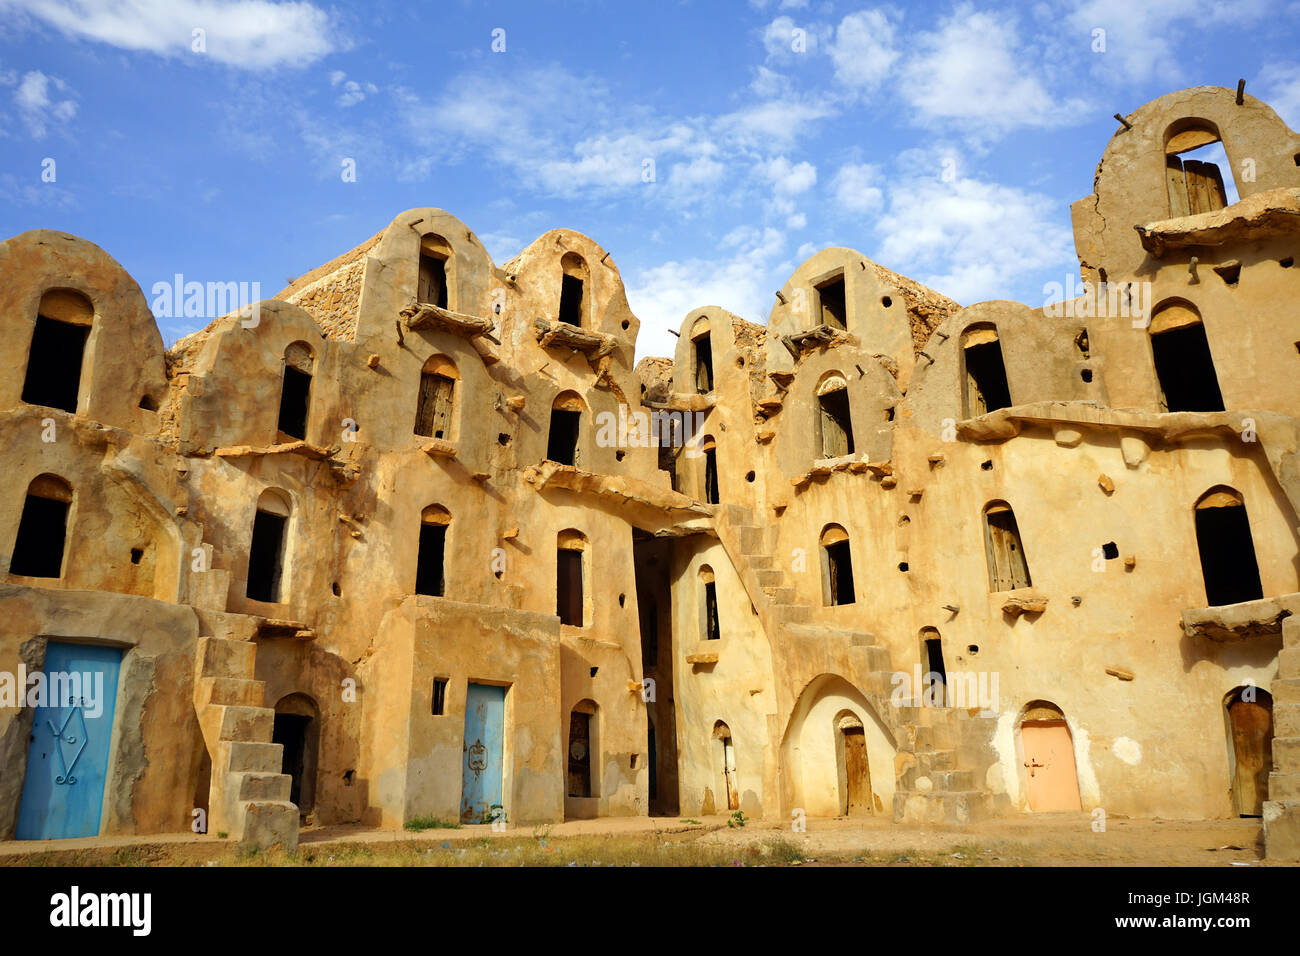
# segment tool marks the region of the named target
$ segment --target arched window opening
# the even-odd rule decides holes
[[[446,538],[451,518],[447,509],[439,505],[430,505],[422,511],[418,546],[415,594],[443,597],[445,585],[445,562]]]
[[[1188,118],[1172,125],[1166,135],[1166,177],[1171,217],[1178,217],[1216,211],[1237,200],[1237,193],[1231,169],[1216,126],[1208,121]],[[1226,179],[1222,172],[1225,168],[1228,172]]]
[[[1173,412],[1189,411],[1200,412],[1224,411],[1224,405],[1204,326],[1199,313],[1188,303],[1174,302],[1159,307],[1152,316],[1149,328],[1154,365],[1161,392],[1161,406],[1164,411]]]
[[[733,740],[730,729],[726,723],[720,720],[714,724],[713,737],[720,742],[720,760],[724,786],[727,798],[727,808],[732,811],[740,809],[735,755]]]
[[[941,705],[945,701],[947,678],[940,633],[935,627],[922,628],[921,635],[923,656],[926,672],[923,682],[925,691]]]
[[[285,351],[280,405],[279,409],[278,430],[285,435],[295,439],[306,440],[311,388],[314,365],[314,355],[310,347],[302,342],[293,342]]]
[[[33,577],[58,578],[62,576],[69,513],[73,497],[72,488],[66,481],[53,475],[45,474],[34,479],[28,486],[14,544],[9,570],[11,574]]]
[[[834,373],[823,380],[818,389],[818,405],[820,413],[819,442],[819,458],[833,458],[854,454],[854,442],[847,382],[840,374]]]
[[[839,524],[830,524],[823,529],[820,539],[822,559],[824,603],[829,607],[856,603],[850,544],[847,532]]]
[[[697,392],[705,395],[714,389],[714,375],[711,346],[710,325],[708,317],[702,317],[692,326],[691,337],[694,365],[694,379]]]
[[[287,526],[291,510],[290,501],[284,493],[274,489],[267,489],[259,498],[254,518],[249,554],[248,578],[246,592],[248,598],[269,603],[281,603],[283,568],[287,539]]]
[[[841,330],[847,330],[847,306],[844,273],[840,273],[816,286],[817,306],[821,324]]]
[[[282,745],[282,762],[281,773],[288,775],[291,779],[289,800],[298,807],[300,814],[306,814],[313,810],[320,725],[319,708],[310,696],[303,694],[292,694],[283,698],[276,704],[273,722],[273,743]]]
[[[85,296],[70,290],[49,290],[41,297],[31,340],[21,400],[28,404],[57,408],[73,414],[77,411],[85,346],[93,323],[94,307]]]
[[[1029,587],[1032,583],[1014,512],[1007,503],[999,501],[988,504],[984,511],[984,532],[990,591],[995,592]]]
[[[587,543],[586,537],[579,531],[568,530],[560,533],[557,544],[557,611],[561,624],[578,627],[584,626],[584,553]]]
[[[430,233],[422,237],[420,248],[417,299],[419,303],[430,304],[445,309],[449,308],[449,295],[448,264],[451,259],[451,247],[442,236]]]
[[[598,729],[597,724],[597,704],[588,699],[578,702],[571,711],[568,740],[568,782],[567,793],[569,797],[584,798],[596,796],[593,785],[592,767]]]
[[[588,276],[587,266],[582,257],[575,253],[565,253],[561,260],[562,277],[561,294],[558,321],[578,326],[584,325],[585,287]]]
[[[700,569],[699,575],[703,590],[702,625],[703,636],[707,640],[720,640],[720,626],[716,588],[715,575],[711,567],[704,564]]]
[[[415,434],[448,441],[452,440],[455,389],[457,374],[455,365],[444,356],[432,356],[425,362],[421,374],[415,429]]]
[[[1273,768],[1272,755],[1274,731],[1273,718],[1273,697],[1266,691],[1250,684],[1235,688],[1224,700],[1230,741],[1231,785],[1235,812],[1242,817],[1262,817],[1264,803],[1268,798],[1268,778]]]
[[[1195,507],[1195,521],[1197,542],[1208,606],[1219,606],[1262,599],[1262,586],[1247,513],[1242,496],[1231,488],[1220,486],[1209,491],[1198,500]]]
[[[720,500],[716,448],[716,443],[711,436],[706,436],[701,443],[703,451],[704,463],[704,501],[709,504],[718,504]]]
[[[996,328],[989,323],[969,327],[963,334],[961,341],[964,371],[965,393],[964,417],[969,418],[1011,406],[1011,401],[1003,356]]]
[[[581,399],[573,392],[563,392],[555,399],[551,413],[548,437],[547,459],[564,465],[577,466],[579,462],[579,451],[578,447],[583,406]]]

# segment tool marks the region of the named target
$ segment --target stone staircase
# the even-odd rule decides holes
[[[1283,647],[1278,656],[1278,678],[1272,682],[1274,735],[1272,747],[1272,771],[1269,776],[1269,800],[1263,804],[1263,822],[1267,858],[1271,860],[1300,861],[1300,618],[1292,614],[1282,621]]]
[[[288,853],[294,853],[298,843],[299,809],[289,801],[291,776],[281,773],[283,745],[272,743],[274,710],[264,706],[265,682],[253,679],[257,646],[250,641],[208,636],[200,637],[195,667],[194,702],[212,764],[207,832],[227,833],[242,845],[267,849],[278,844]]]
[[[785,582],[785,572],[775,565],[775,529],[757,524],[751,508],[727,503],[716,508],[714,527],[744,585],[767,635],[795,641],[831,641],[849,648],[860,680],[858,685],[883,723],[889,728],[900,754],[905,754],[892,809],[896,822],[964,823],[988,817],[999,811],[990,792],[978,788],[975,771],[959,768],[972,748],[984,744],[991,736],[996,717],[982,717],[960,708],[920,706],[913,701],[902,707],[892,704],[894,667],[888,649],[878,644],[875,636],[865,631],[810,624],[812,608],[794,603],[795,588]]]

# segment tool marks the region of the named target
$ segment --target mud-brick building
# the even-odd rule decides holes
[[[407,210],[374,237],[252,308],[233,311],[165,350],[142,288],[93,243],[54,231],[28,232],[0,244],[0,460],[8,475],[0,512],[0,839],[211,829],[252,843],[295,845],[300,823],[398,826],[422,816],[513,825],[591,816],[732,813],[776,819],[877,813],[910,823],[1065,810],[1174,818],[1263,817],[1271,856],[1300,857],[1300,399],[1291,385],[1300,369],[1300,139],[1263,103],[1231,89],[1195,88],[1158,99],[1124,118],[1099,162],[1092,193],[1072,208],[1082,294],[1051,303],[986,302],[964,307],[843,247],[807,259],[779,291],[765,326],[709,305],[685,315],[674,357],[633,360],[638,326],[612,256],[584,235],[555,229],[498,267],[466,224],[436,208]]]

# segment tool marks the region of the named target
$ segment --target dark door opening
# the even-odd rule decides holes
[[[590,714],[575,711],[571,713],[568,752],[568,796],[582,798],[591,797],[590,744]]]
[[[416,586],[415,590],[417,594],[436,596],[444,596],[444,564],[446,525],[423,522],[420,527],[417,563]]]
[[[1203,323],[1195,323],[1155,334],[1151,338],[1155,369],[1164,397],[1164,404],[1167,411],[1211,412],[1225,409]]]
[[[924,643],[926,652],[927,676],[928,689],[941,704],[945,699],[946,677],[946,669],[943,656],[941,637],[926,638]]]
[[[419,259],[418,298],[419,302],[435,305],[440,308],[448,309],[448,285],[446,273],[446,264],[443,258],[422,252]]]
[[[964,351],[967,382],[967,417],[973,417],[1011,406],[1011,401],[1000,341],[995,338],[991,341],[968,346]]]
[[[705,460],[705,501],[709,504],[718,504],[720,500],[719,491],[716,453],[716,449],[711,447],[705,450],[704,454]]]
[[[696,387],[698,393],[705,394],[712,391],[714,386],[714,378],[710,338],[707,333],[693,340],[696,369]]]
[[[559,312],[559,321],[577,326],[582,326],[582,309],[584,289],[584,281],[578,277],[565,274],[562,278],[561,298]]]
[[[720,640],[720,628],[715,581],[707,581],[704,586],[705,590],[705,636],[707,640]]]
[[[290,775],[291,779],[290,801],[302,809],[302,795],[309,726],[313,718],[302,715],[277,713],[274,718],[273,727],[273,743],[283,745],[282,773]]]
[[[60,578],[64,552],[69,502],[39,496],[29,493],[26,497],[16,537],[10,565],[10,573],[22,576]]]
[[[271,603],[279,603],[286,525],[286,517],[259,510],[255,514],[250,552],[246,595],[251,599]]]
[[[1224,506],[1201,506],[1196,509],[1196,533],[1208,604],[1213,607],[1262,599],[1262,586],[1246,510],[1243,504],[1231,504]]]
[[[58,408],[73,414],[77,411],[84,350],[90,327],[64,322],[38,314],[33,332],[21,400],[27,404]]]
[[[847,330],[847,317],[845,283],[842,275],[817,287],[820,302],[821,318],[822,324],[843,330]]]
[[[577,448],[581,416],[580,412],[561,409],[552,409],[548,439],[547,459],[561,464],[573,466],[577,464]]]
[[[278,430],[296,439],[305,439],[307,426],[310,391],[312,376],[291,366],[285,366],[278,420]]]
[[[562,624],[579,627],[583,626],[583,586],[582,551],[560,548],[557,552],[557,613]]]
[[[651,723],[648,727],[648,769],[649,773],[648,790],[649,801],[657,802],[658,795],[657,751],[655,726]]]
[[[827,564],[829,604],[834,605],[845,605],[855,603],[855,594],[850,545],[848,539],[834,543],[825,545],[825,555]]]

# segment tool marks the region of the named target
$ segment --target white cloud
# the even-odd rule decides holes
[[[917,53],[906,60],[902,68],[901,87],[904,96],[917,111],[921,120],[963,129],[979,140],[1024,127],[1052,127],[1077,123],[1087,107],[1079,101],[1058,102],[1044,86],[1030,56],[1020,43],[1014,20],[1005,15],[974,11],[969,5],[962,5],[933,32],[920,35],[915,42]]]
[[[672,356],[677,341],[667,330],[678,330],[688,311],[707,305],[717,305],[752,321],[765,322],[772,303],[772,291],[786,276],[773,277],[790,264],[781,262],[786,239],[781,230],[740,228],[727,235],[718,245],[729,253],[719,258],[673,260],[636,271],[626,284],[629,303],[642,322],[637,349],[638,358],[649,355]]]
[[[68,122],[77,113],[77,103],[69,98],[59,99],[59,94],[70,92],[67,84],[58,78],[47,75],[40,71],[31,71],[24,74],[14,93],[13,100],[20,116],[29,133],[36,139],[45,138],[49,125]]]
[[[804,160],[796,164],[782,155],[759,163],[756,168],[759,175],[773,186],[774,191],[779,195],[792,196],[805,192],[815,184],[817,179],[817,168]]]
[[[336,69],[329,74],[331,86],[337,87],[341,85],[343,91],[336,101],[339,106],[346,108],[364,101],[368,95],[372,95],[378,92],[378,88],[375,84],[370,82],[362,83],[347,79],[346,73]]]
[[[123,49],[164,55],[206,56],[218,62],[239,68],[256,69],[311,63],[338,47],[329,15],[309,2],[272,3],[267,0],[30,0],[6,0],[6,9],[21,9],[70,37],[101,42]],[[205,52],[194,51],[195,30],[202,30]]]
[[[894,45],[895,27],[886,13],[878,9],[870,9],[851,14],[843,18],[836,30],[834,41],[829,44],[829,53],[833,63],[837,80],[854,91],[869,92],[877,88],[889,73],[900,54]]]
[[[871,164],[846,164],[837,171],[832,181],[832,186],[836,207],[844,211],[861,214],[874,212],[880,209],[883,203],[883,191],[877,184],[881,178],[881,171],[878,166]]]
[[[768,57],[777,60],[791,60],[797,57],[812,54],[822,42],[823,26],[816,24],[798,24],[790,16],[778,16],[762,29],[762,41]]]
[[[1095,69],[1118,80],[1143,81],[1158,79],[1170,89],[1176,88],[1184,75],[1182,58],[1176,52],[1181,39],[1188,31],[1250,23],[1258,19],[1271,9],[1263,0],[1240,0],[1212,2],[1197,0],[1076,0],[1065,22],[1080,35],[1079,56],[1086,50]],[[1105,30],[1106,51],[1099,53],[1090,52],[1095,29]]]
[[[1272,107],[1292,130],[1300,130],[1300,65],[1273,63],[1265,65],[1259,74],[1257,82],[1261,88],[1257,96]]]
[[[1055,198],[973,178],[946,183],[936,178],[902,180],[889,189],[888,213],[875,222],[880,239],[878,259],[883,265],[910,276],[963,303],[1025,295],[1026,284],[1046,278],[1059,282],[1076,266],[1071,233],[1062,220],[1060,204]],[[1025,301],[1034,304],[1039,298],[1033,285]]]
[[[834,114],[832,108],[824,103],[801,101],[792,97],[765,101],[717,118],[713,126],[719,134],[746,148],[783,149],[794,145],[809,129],[814,122]]]

